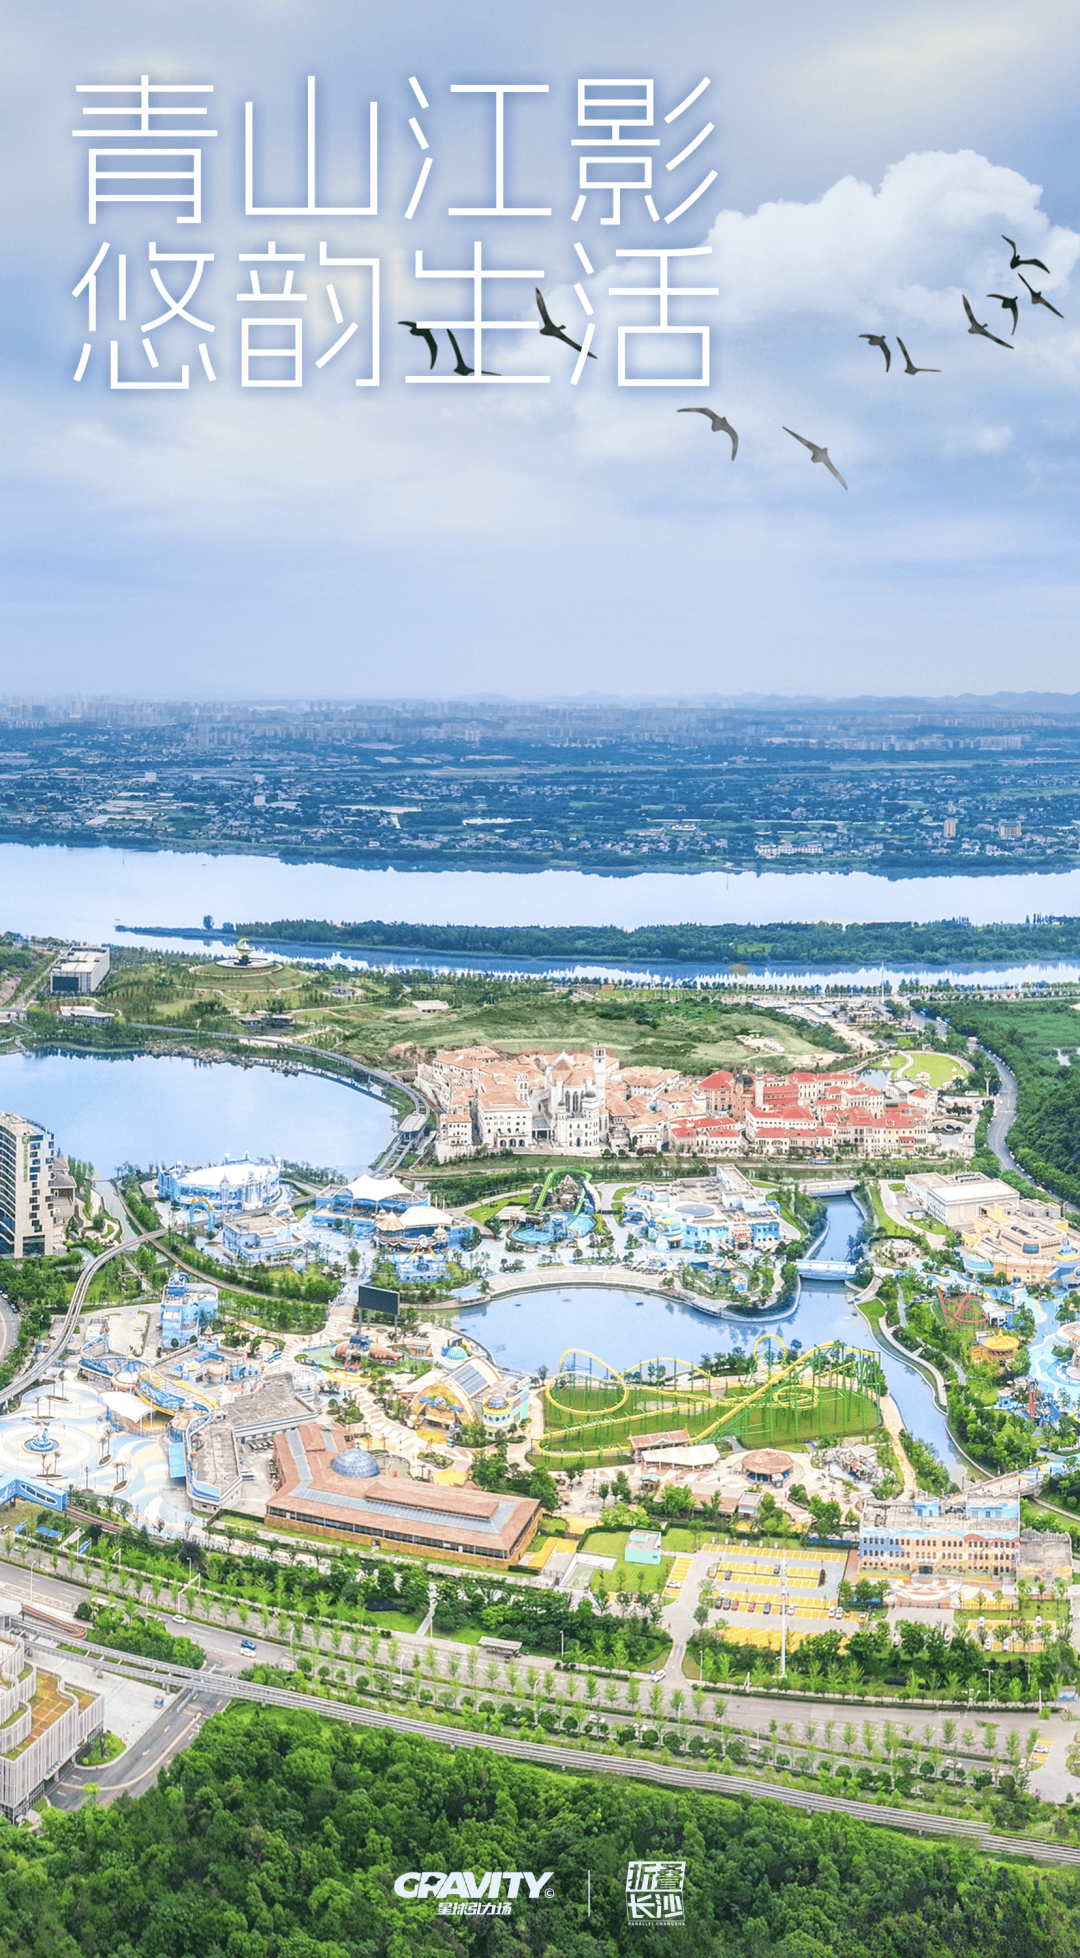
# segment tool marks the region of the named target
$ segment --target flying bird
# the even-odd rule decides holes
[[[453,331],[447,328],[447,334],[456,357],[455,374],[464,377],[473,375],[474,370],[465,364],[460,348]],[[480,370],[484,374],[489,374],[492,370]],[[497,373],[492,377],[498,377]]]
[[[924,372],[941,373],[940,369],[917,367],[912,361],[904,343],[898,336],[898,345],[905,358],[905,372],[908,376]]]
[[[826,447],[816,444],[783,425],[785,431],[810,451],[812,463],[823,463],[840,484],[847,490],[848,486],[830,459]]]
[[[891,366],[891,352],[884,335],[862,333],[858,337],[864,338],[873,346],[880,348],[884,355],[887,373]]]
[[[421,328],[415,321],[399,320],[398,323],[408,327],[412,336],[421,338],[427,343],[430,353],[430,368],[433,368],[436,363],[438,349],[434,334],[429,328]]]
[[[1018,254],[1015,241],[1001,234],[1005,242],[1010,245],[1012,253],[1010,264],[1010,270],[1016,270],[1026,263],[1037,267],[1045,272],[1049,273],[1049,268],[1041,261],[1036,258],[1021,258]]]
[[[1021,281],[1030,293],[1032,305],[1041,305],[1054,313],[1060,319],[1064,318],[1063,314],[1047,300],[1043,296],[1042,292],[1033,288],[1022,274],[1019,274]]]
[[[1018,299],[1015,297],[1002,295],[997,293],[988,293],[986,297],[999,300],[1003,309],[1011,311],[1013,320],[1011,332],[1015,336],[1018,322]]]
[[[543,322],[540,328],[541,337],[553,337],[562,341],[577,352],[581,353],[581,346],[568,336],[561,325],[557,325],[552,321],[540,289],[536,287],[535,294],[538,308]],[[587,357],[596,359],[595,355],[590,352]]]
[[[727,420],[706,406],[679,408],[676,413],[693,412],[706,416],[711,420],[712,432],[717,433],[722,431],[730,437],[732,445],[731,460],[734,461],[738,447],[738,434]]]
[[[978,323],[975,318],[966,295],[962,295],[964,308],[970,324],[968,330],[970,334],[978,335],[986,338],[1010,351],[1009,343],[990,333],[987,325]]]

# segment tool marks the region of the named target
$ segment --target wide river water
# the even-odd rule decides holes
[[[862,872],[647,872],[616,876],[562,870],[541,872],[399,871],[283,863],[271,857],[0,843],[0,928],[94,942],[115,940],[117,924],[149,928],[123,941],[177,950],[177,941],[156,935],[152,927],[199,927],[205,915],[217,922],[289,918],[441,924],[618,925],[769,923],[775,921],[924,922],[964,916],[975,923],[1020,921],[1033,914],[1080,915],[1080,872],[893,878]],[[703,964],[529,960],[475,957],[467,970],[534,971],[730,984],[732,975]],[[1080,963],[1066,962],[987,968],[928,969],[879,966],[844,971],[849,984],[870,986],[914,976],[1012,986],[1027,981],[1080,978]],[[424,952],[402,956],[380,950],[369,963],[438,972],[466,969],[464,962]],[[755,977],[773,983],[828,984],[841,968],[800,969],[775,965],[755,970]],[[327,963],[326,948],[291,945],[280,949]],[[198,950],[227,949],[210,932]]]
[[[543,1363],[552,1371],[566,1349],[586,1349],[619,1371],[653,1357],[697,1362],[705,1354],[735,1349],[748,1353],[762,1333],[774,1331],[786,1342],[798,1337],[804,1349],[836,1339],[875,1351],[908,1431],[932,1445],[954,1475],[963,1467],[949,1438],[944,1417],[924,1376],[889,1350],[877,1347],[868,1323],[851,1302],[842,1283],[804,1281],[796,1305],[783,1315],[758,1313],[745,1317],[715,1318],[652,1293],[626,1288],[565,1285],[503,1297],[462,1311],[458,1322],[463,1330],[480,1340],[500,1364],[531,1371]],[[835,1198],[828,1201],[828,1225],[814,1255],[830,1261],[848,1258],[848,1243],[863,1219],[851,1198]]]
[[[101,1177],[109,1177],[123,1164],[206,1163],[250,1153],[358,1173],[386,1148],[392,1129],[392,1113],[383,1102],[340,1081],[317,1074],[289,1073],[262,1065],[208,1063],[180,1057],[108,1056],[0,1054],[0,1105],[41,1122],[53,1133],[58,1151],[92,1163]]]

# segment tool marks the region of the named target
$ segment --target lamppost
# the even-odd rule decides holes
[[[782,1561],[781,1574],[781,1679],[786,1678],[786,1629],[788,1598],[788,1564],[786,1554]]]

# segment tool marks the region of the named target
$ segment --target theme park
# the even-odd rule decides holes
[[[975,1169],[896,1176],[651,1160],[499,1167],[409,1165],[397,1156],[345,1177],[261,1154],[124,1171],[103,1185],[52,1155],[58,1239],[43,1259],[6,1262],[5,1281],[22,1312],[23,1375],[0,1392],[0,1489],[9,1558],[37,1587],[19,1610],[65,1633],[186,1655],[245,1631],[231,1658],[257,1687],[304,1682],[284,1574],[301,1564],[326,1585],[332,1637],[379,1636],[375,1592],[419,1664],[456,1666],[455,1644],[496,1670],[524,1658],[548,1683],[581,1667],[631,1714],[641,1677],[661,1700],[665,1752],[708,1747],[706,1715],[681,1739],[675,1701],[710,1691],[864,1693],[892,1704],[943,1694],[1026,1709],[1077,1689],[1070,1609],[1080,1366],[1078,1251],[1061,1208]],[[120,1558],[183,1601],[182,1617],[147,1628],[124,1599]],[[639,1752],[652,1728],[565,1712],[557,1730]],[[515,1691],[509,1673],[471,1717],[499,1726]],[[349,1670],[326,1662],[325,1693],[353,1694]]]

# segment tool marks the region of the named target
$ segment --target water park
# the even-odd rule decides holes
[[[565,1241],[582,1241],[594,1231],[601,1199],[585,1175],[552,1169],[540,1185],[535,1186],[528,1207],[521,1209],[512,1206],[501,1213],[512,1225],[508,1242],[524,1247],[550,1246]]]

